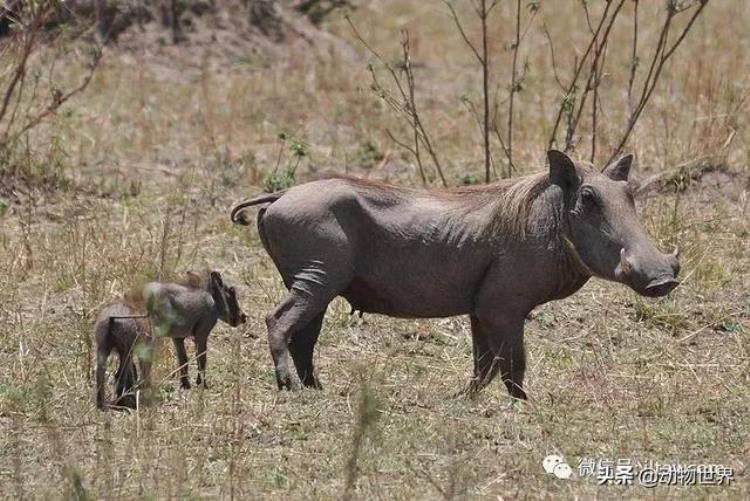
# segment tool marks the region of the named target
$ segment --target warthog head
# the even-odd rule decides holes
[[[628,182],[628,176],[632,161],[632,155],[628,155],[608,166],[600,173],[577,169],[573,161],[563,153],[553,150],[548,153],[550,168],[550,183],[563,189],[568,232],[567,237],[579,260],[595,276],[626,284],[641,295],[652,297],[665,296],[679,284],[676,278],[680,268],[677,249],[671,254],[664,254],[655,247],[639,220],[635,209],[633,188]]]
[[[211,271],[210,276],[210,292],[216,304],[220,319],[225,322],[234,327],[246,322],[247,317],[238,304],[235,288],[224,283],[220,273],[216,271]]]

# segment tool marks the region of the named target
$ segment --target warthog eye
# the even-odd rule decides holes
[[[581,199],[586,203],[590,203],[594,204],[598,203],[598,195],[595,189],[590,186],[584,186],[581,190]]]

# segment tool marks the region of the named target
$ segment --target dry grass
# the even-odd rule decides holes
[[[61,498],[341,497],[346,491],[359,498],[535,497],[692,497],[747,498],[750,424],[750,231],[747,184],[749,131],[746,105],[750,8],[745,2],[713,2],[666,75],[631,142],[642,179],[696,161],[729,169],[692,181],[684,191],[648,189],[641,200],[642,219],[661,248],[681,244],[684,282],[669,298],[648,301],[619,285],[593,280],[573,297],[538,308],[527,323],[529,404],[512,406],[501,383],[492,384],[474,401],[451,397],[469,375],[471,344],[466,320],[398,320],[367,315],[361,322],[338,300],[329,311],[316,355],[324,392],[277,393],[262,318],[282,295],[282,285],[254,230],[230,225],[227,209],[233,201],[258,191],[264,175],[289,156],[293,140],[307,144],[301,174],[330,167],[405,183],[420,183],[416,166],[385,136],[385,129],[408,135],[408,129],[367,91],[366,57],[351,61],[295,46],[276,60],[202,58],[202,47],[190,47],[173,64],[160,52],[108,50],[89,89],[48,125],[34,131],[28,142],[73,181],[73,189],[19,196],[12,210],[0,217],[0,491],[0,497]],[[209,390],[178,390],[171,346],[163,346],[157,369],[160,403],[137,413],[100,413],[94,407],[92,379],[92,323],[98,306],[138,281],[207,265],[224,270],[234,281],[250,321],[237,331],[220,325],[209,340]],[[452,181],[484,172],[479,130],[460,102],[461,95],[478,92],[479,73],[440,2],[377,0],[352,15],[367,40],[387,54],[398,55],[398,28],[409,27],[421,108]],[[598,486],[591,480],[560,481],[542,473],[541,459],[555,451],[576,465],[581,457],[729,464],[737,470],[732,487],[656,488]],[[532,28],[518,58],[529,61],[529,76],[517,98],[514,161],[529,172],[541,169],[556,94],[543,33]],[[622,79],[627,69],[624,50],[613,57],[600,149],[603,158],[623,124]],[[494,79],[509,82],[510,2],[501,2],[493,22]],[[536,23],[546,22],[563,47],[584,42],[584,20],[545,4]],[[328,29],[351,41],[345,21],[337,18]],[[73,80],[81,71],[72,65],[59,67],[61,81]],[[615,46],[628,38],[625,30],[615,35]],[[588,153],[585,134],[578,152]],[[672,187],[687,184],[678,174]]]

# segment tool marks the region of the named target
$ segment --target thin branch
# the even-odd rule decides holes
[[[593,36],[595,31],[591,23],[591,18],[590,13],[588,7],[587,0],[580,0],[582,7],[584,11],[586,22],[590,32]]]
[[[41,11],[33,13],[31,21],[28,27],[24,27],[21,36],[23,42],[18,64],[17,64],[12,77],[5,91],[2,103],[0,107],[0,122],[5,116],[12,97],[13,97],[16,87],[25,74],[28,60],[34,49],[39,31],[46,20],[50,8],[48,7]]]
[[[598,127],[598,111],[600,106],[599,89],[604,68],[607,50],[606,46],[607,42],[605,40],[602,56],[598,68],[595,72],[594,86],[593,91],[592,114],[592,122],[591,131],[592,133],[590,161],[593,164],[595,160],[596,154]]]
[[[41,76],[37,75],[34,79],[33,91],[31,97],[23,97],[26,84],[25,78],[29,59],[36,48],[40,34],[55,12],[54,5],[50,2],[44,2],[38,5],[27,4],[26,19],[17,23],[20,27],[15,31],[9,44],[15,40],[21,45],[16,57],[18,61],[12,73],[12,77],[5,90],[0,110],[0,122],[6,121],[3,133],[0,137],[0,148],[7,148],[49,116],[54,114],[63,104],[86,88],[91,80],[102,56],[102,46],[95,46],[92,53],[92,58],[85,76],[77,86],[66,92],[59,90],[55,85],[53,79],[57,58],[49,65],[48,78],[51,97],[41,106],[37,105],[37,89]],[[18,112],[23,98],[29,103],[19,116]],[[7,115],[11,101],[16,101],[9,117]],[[33,107],[36,111],[32,112]]]
[[[679,13],[688,9],[686,8],[679,10],[671,0],[667,10],[667,17],[664,23],[657,48],[654,54],[647,77],[644,83],[640,99],[630,118],[626,129],[620,141],[608,160],[607,164],[611,163],[620,153],[627,142],[634,127],[653,93],[665,64],[671,57],[682,42],[707,4],[710,0],[698,0],[698,7],[674,43],[667,50],[669,28],[674,17]]]
[[[552,65],[553,73],[555,79],[561,90],[565,90],[566,86],[562,82],[559,76],[556,59],[554,47],[547,25],[543,22],[543,31],[547,39],[549,45]]]
[[[580,100],[575,118],[569,125],[566,135],[566,139],[565,150],[567,151],[573,148],[573,139],[589,93],[593,88],[598,70],[599,63],[607,43],[612,27],[613,27],[625,0],[620,1],[612,14],[602,36],[601,43],[598,38],[594,38],[595,48],[594,55],[585,86]]]
[[[461,36],[466,44],[472,51],[480,64],[484,64],[484,59],[475,46],[468,37],[464,30],[457,13],[451,2],[447,0],[443,0],[443,3],[448,7],[450,11],[455,24]],[[484,5],[485,0],[482,0],[482,5]]]
[[[6,142],[12,142],[29,130],[37,125],[48,116],[55,113],[61,106],[71,98],[83,91],[89,84],[102,57],[102,47],[98,46],[94,50],[93,58],[86,75],[79,85],[66,93],[62,94],[55,93],[51,102],[41,111],[34,116],[28,119],[26,123]]]
[[[669,59],[683,40],[704,8],[708,4],[709,0],[699,0],[699,6],[678,38],[670,49],[666,52],[664,56],[664,60]]]
[[[472,100],[467,97],[461,99],[464,104],[469,112],[476,123],[480,134],[484,133],[483,132],[483,121],[477,108],[475,104]],[[490,163],[493,174],[497,175],[494,159],[490,155]],[[504,145],[501,137],[501,144],[504,149]]]
[[[390,107],[399,114],[405,117],[413,133],[414,146],[407,149],[414,155],[424,180],[426,183],[420,150],[420,144],[427,150],[443,186],[447,188],[447,182],[440,162],[431,140],[424,126],[417,110],[415,92],[415,81],[410,56],[410,44],[408,30],[402,30],[402,48],[404,61],[402,69],[406,77],[405,88],[401,78],[392,65],[387,62],[379,53],[369,46],[352,22],[349,16],[344,16],[355,36],[389,73],[393,82],[400,94],[400,100],[396,98],[378,81],[376,72],[372,66],[368,66],[373,82],[371,89]],[[403,142],[395,142],[402,147]]]
[[[513,166],[513,152],[512,145],[513,135],[514,97],[517,90],[516,86],[517,66],[517,61],[520,43],[520,34],[521,24],[520,20],[521,0],[517,0],[516,9],[515,41],[512,47],[513,54],[512,58],[511,77],[510,95],[509,100],[507,137],[507,150],[508,164],[507,177],[511,177]]]
[[[413,75],[411,65],[409,39],[408,32],[404,32],[403,35],[402,46],[404,54],[404,65],[408,81],[409,95],[409,102],[414,103],[415,101],[415,95]],[[412,152],[415,157],[423,184],[427,182],[424,169],[421,158],[419,134],[417,127],[413,127],[413,134],[414,148]],[[402,144],[395,140],[395,139],[389,130],[388,135],[398,144]],[[416,116],[416,109],[412,109],[413,112]]]
[[[575,66],[574,75],[563,97],[563,102],[558,111],[548,143],[548,149],[552,148],[556,141],[557,132],[563,115],[566,111],[566,102],[575,92],[580,74],[590,53],[607,18],[612,2],[608,1],[598,25],[583,55],[580,60]]]
[[[638,48],[638,14],[639,0],[633,0],[634,4],[632,48],[630,74],[628,82],[627,100],[628,98],[629,113],[632,114],[633,110],[632,94],[635,77],[638,65],[637,46]]]
[[[485,178],[486,183],[490,183],[490,148],[489,125],[489,65],[487,35],[487,20],[488,12],[486,4],[486,0],[481,0],[481,12],[480,16],[482,28],[482,45],[483,49],[481,63],[482,67],[483,85],[483,97],[484,115],[483,128],[484,152]]]

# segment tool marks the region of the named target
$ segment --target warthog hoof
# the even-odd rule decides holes
[[[526,394],[522,387],[509,380],[504,381],[509,393],[513,398],[526,401],[528,399]]]
[[[322,390],[323,388],[322,384],[320,382],[317,378],[312,378],[312,380],[306,381],[304,385],[304,386],[317,390]]]
[[[276,375],[278,388],[279,390],[300,391],[302,387],[300,383],[287,372],[277,371]]]
[[[511,396],[516,399],[524,401],[525,401],[529,400],[524,390],[519,388],[514,388],[511,392]]]
[[[481,384],[480,381],[475,378],[472,378],[460,389],[453,394],[451,398],[458,399],[468,399],[476,397],[477,395],[485,385]]]
[[[136,399],[134,395],[124,395],[116,399],[113,403],[111,407],[116,410],[123,410],[136,409]]]
[[[453,398],[459,399],[464,398],[470,399],[475,398],[478,394],[487,384],[473,377],[465,386],[455,393],[453,394]],[[509,381],[505,383],[509,393],[512,398],[525,401],[528,400],[526,393],[523,389]]]

